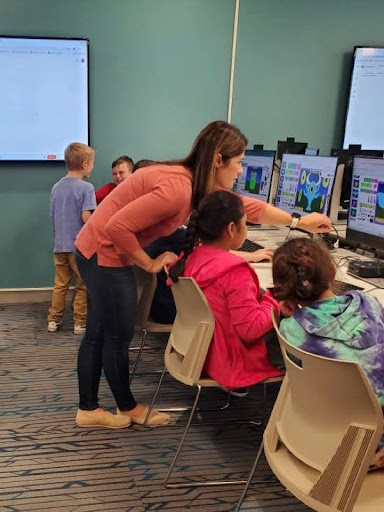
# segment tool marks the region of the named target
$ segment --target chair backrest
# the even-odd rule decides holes
[[[176,306],[176,316],[165,353],[165,364],[169,372],[178,380],[188,385],[194,385],[200,378],[203,367],[215,327],[215,318],[206,298],[193,278],[182,277],[171,287]]]
[[[280,333],[276,314],[272,313],[273,321],[279,340],[286,366],[286,377],[267,427],[264,438],[267,453],[277,451],[281,442],[290,454],[320,475],[308,494],[310,498],[321,504],[316,510],[335,510],[346,511],[351,510],[367,471],[383,430],[383,417],[381,407],[373,390],[361,367],[355,362],[336,360],[305,352],[289,344]],[[293,486],[299,487],[298,482],[292,482]]]
[[[157,284],[157,275],[146,271],[134,265],[134,270],[137,288],[137,306],[135,320],[135,324],[141,328],[145,328],[150,318],[150,311]]]

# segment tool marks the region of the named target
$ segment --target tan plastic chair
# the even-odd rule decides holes
[[[361,367],[355,362],[334,360],[305,352],[289,344],[278,330],[278,320],[273,318],[286,364],[287,375],[282,386],[264,434],[264,450],[271,469],[280,481],[294,496],[314,510],[321,512],[384,512],[384,475],[382,471],[366,474],[383,431],[383,417],[382,410],[375,394]],[[242,497],[242,502],[253,474],[252,471]],[[253,472],[258,464],[256,459]]]
[[[165,487],[170,488],[229,485],[246,483],[246,480],[193,482],[183,483],[169,483],[169,480],[188,433],[191,422],[197,406],[202,388],[209,387],[221,387],[215,380],[207,378],[202,379],[201,374],[211,341],[215,325],[215,318],[206,298],[193,278],[183,277],[172,287],[177,313],[166,349],[164,359],[165,366],[147,415],[147,419],[153,407],[164,377],[166,370],[177,380],[189,386],[197,386],[197,392],[186,427],[172,463],[164,482]],[[279,377],[265,380],[263,384],[283,380]]]
[[[153,299],[157,285],[157,275],[146,271],[140,268],[135,266],[134,269],[137,287],[137,305],[135,321],[135,326],[141,330],[142,334],[142,338],[139,347],[130,347],[129,351],[138,351],[136,359],[130,378],[130,383],[133,380],[140,362],[145,345],[147,333],[170,333],[172,329],[172,324],[162,324],[153,322],[150,316],[150,312]]]

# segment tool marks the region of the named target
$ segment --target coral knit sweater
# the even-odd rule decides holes
[[[129,254],[136,251],[141,247],[147,247],[151,242],[159,237],[170,235],[187,220],[191,212],[192,186],[192,177],[190,172],[185,168],[179,165],[158,164],[137,170],[133,175],[121,183],[104,199],[78,234],[75,245],[85,257],[90,259],[96,252],[99,266],[118,267],[130,265]],[[255,199],[244,197],[243,201],[249,221],[258,222],[264,212],[267,205],[263,202]]]
[[[284,373],[275,368],[268,360],[266,345],[262,337],[272,329],[271,308],[274,307],[278,311],[278,304],[267,291],[261,298],[257,275],[247,262],[225,250],[210,246],[201,245],[196,248],[187,259],[184,276],[194,278],[207,298],[215,317],[215,330],[207,356],[203,372],[228,389],[240,388],[254,384],[271,377],[279,376]]]

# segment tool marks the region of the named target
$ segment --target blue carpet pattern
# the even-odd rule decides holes
[[[164,489],[163,481],[178,444],[188,412],[173,414],[171,426],[149,429],[138,426],[123,430],[79,429],[74,422],[77,405],[76,361],[79,338],[73,334],[69,314],[65,316],[63,329],[53,334],[46,331],[47,303],[0,306],[0,511],[8,512],[61,511],[75,512],[114,511],[142,512],[158,510],[216,512],[233,510],[243,486],[184,489]],[[201,401],[202,412],[198,413],[175,473],[175,478],[206,479],[246,479],[253,461],[263,432],[259,428],[239,421],[261,417],[261,389],[256,386],[246,398],[233,398],[229,410],[217,411],[218,406],[225,403],[226,394],[219,390],[206,390]],[[276,481],[266,462],[263,458],[255,478],[260,482],[252,487],[242,507],[242,511],[273,512],[295,512],[311,510],[299,502]],[[141,403],[148,403],[155,389],[167,335],[148,335],[148,345],[156,350],[145,352],[139,371],[132,386],[135,396]],[[165,380],[157,405],[163,407],[192,405],[194,390],[181,385],[168,376]],[[100,393],[101,406],[113,411],[115,403],[103,378]],[[271,407],[279,389],[276,385],[269,393]],[[138,344],[138,332],[132,344]]]

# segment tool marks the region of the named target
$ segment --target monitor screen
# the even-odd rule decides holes
[[[309,148],[307,147],[304,154],[307,155],[311,156],[315,156],[319,155],[319,148]]]
[[[72,142],[89,143],[88,102],[88,40],[82,39],[33,38],[25,37],[0,37],[0,67],[1,71],[0,90],[0,116],[5,122],[0,123],[0,161],[24,161],[63,160],[65,147]]]
[[[362,150],[360,146],[357,146],[346,149],[331,148],[331,156],[337,156],[339,164],[344,164],[345,166],[343,177],[341,192],[340,201],[341,206],[348,209],[350,199],[351,185],[352,169],[354,156],[370,156],[382,158],[384,155],[383,151],[377,150]]]
[[[384,48],[374,47],[356,47],[354,51],[354,57],[345,127],[344,142],[343,147],[347,148],[352,144],[358,144],[365,149],[384,149],[384,104],[383,100],[384,80]]]
[[[378,249],[384,249],[384,159],[355,157],[353,167],[351,191],[351,199],[348,219],[347,232],[347,239],[361,243],[364,245]]]
[[[283,154],[278,185],[275,203],[275,206],[290,213],[295,212],[304,215],[314,212],[324,213],[328,213],[330,198],[334,182],[337,164],[337,158],[330,157],[301,155]]]
[[[246,150],[242,165],[242,172],[236,181],[233,190],[242,195],[263,200],[263,201],[268,202],[270,192],[274,161],[275,151],[261,150],[257,151],[251,150]]]

